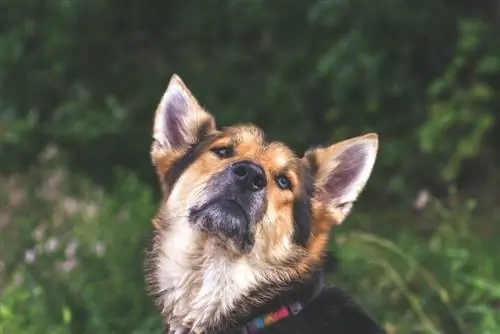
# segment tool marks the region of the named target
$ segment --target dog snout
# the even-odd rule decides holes
[[[264,189],[267,185],[267,179],[264,170],[262,166],[254,162],[246,160],[235,162],[231,167],[231,174],[235,182],[241,190],[253,192],[257,192]]]

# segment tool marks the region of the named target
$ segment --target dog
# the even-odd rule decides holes
[[[378,135],[368,134],[327,146],[310,148],[301,158],[282,142],[267,140],[262,130],[249,123],[218,129],[214,117],[202,107],[178,75],[174,73],[156,110],[152,135],[151,158],[161,185],[163,197],[159,210],[153,219],[154,235],[145,262],[147,288],[162,317],[166,333],[220,334],[287,333],[377,334],[385,331],[349,295],[337,287],[325,284],[325,263],[330,229],[343,222],[371,175],[378,149]]]

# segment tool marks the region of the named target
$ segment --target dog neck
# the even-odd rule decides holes
[[[222,321],[218,324],[206,328],[200,331],[189,327],[184,326],[176,327],[168,326],[168,334],[189,334],[193,333],[228,334],[257,334],[263,329],[290,317],[297,315],[311,302],[320,294],[324,287],[325,276],[323,272],[318,270],[310,277],[306,280],[289,284],[282,287],[280,294],[261,305],[252,305],[244,315],[236,310],[227,315],[232,319],[229,321]],[[265,286],[252,292],[254,294],[266,294],[266,288]]]
[[[281,307],[295,302],[306,303],[322,285],[323,271],[318,270],[306,279],[299,282],[282,282],[278,285],[267,279],[269,272],[277,268],[256,268],[242,259],[230,258],[222,249],[215,247],[207,247],[197,248],[192,245],[201,245],[200,240],[193,240],[200,237],[185,230],[169,230],[168,233],[157,232],[150,260],[148,281],[151,292],[167,326],[171,333],[195,333],[223,332],[224,328],[234,328],[245,324],[262,315],[276,311]],[[181,226],[176,229],[185,229]]]
[[[238,324],[229,329],[222,332],[222,334],[238,334],[242,333],[249,334],[258,333],[260,330],[272,325],[286,318],[295,316],[299,313],[323,291],[325,279],[325,274],[323,270],[317,269],[308,279],[297,282],[291,283],[283,288],[282,292],[270,301],[258,306],[254,306],[246,316],[238,319]],[[253,293],[264,293],[266,287],[262,287],[260,290],[257,290]]]

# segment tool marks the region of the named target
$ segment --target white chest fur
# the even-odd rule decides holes
[[[191,328],[193,332],[197,332],[216,323],[230,311],[237,309],[236,304],[240,298],[264,279],[262,272],[250,264],[248,258],[228,258],[224,251],[203,240],[204,236],[190,228],[188,224],[176,224],[161,237],[160,254],[157,264],[156,277],[159,291],[165,291],[162,300],[163,313],[169,323],[173,328],[183,326]]]

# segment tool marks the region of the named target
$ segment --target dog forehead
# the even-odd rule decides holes
[[[263,130],[253,125],[239,125],[226,128],[224,132],[229,136],[238,144],[252,142],[256,145],[264,145],[265,140],[264,138],[265,136]]]
[[[266,141],[264,133],[260,128],[252,125],[241,125],[229,128],[225,131],[227,136],[231,138],[231,140],[235,145],[239,154],[246,156],[251,156],[261,161],[269,167],[276,169],[294,168],[299,165],[299,160],[293,151],[285,143],[274,141],[270,142]]]
[[[299,166],[300,161],[295,154],[289,147],[282,143],[278,142],[272,142],[266,145],[261,158],[264,163],[272,169],[277,171],[290,170],[297,170]]]

